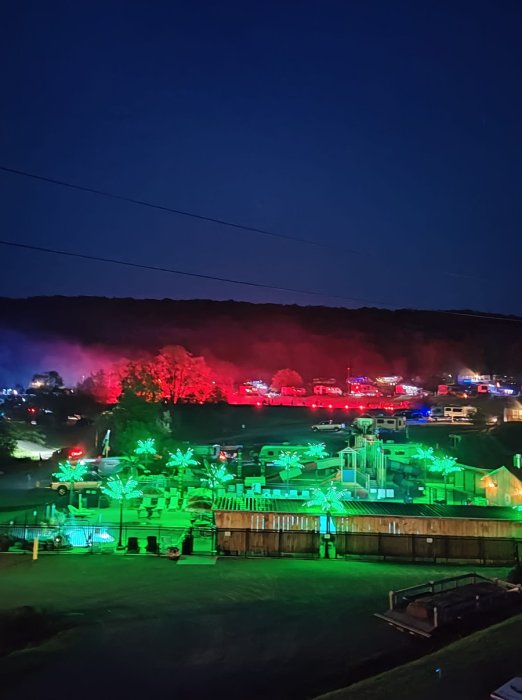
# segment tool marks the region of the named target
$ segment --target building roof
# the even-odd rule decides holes
[[[410,504],[388,501],[348,501],[345,506],[345,512],[336,515],[353,516],[358,516],[450,518],[493,520],[522,520],[522,514],[513,508],[492,506],[463,506],[420,504]],[[242,501],[226,497],[218,500],[214,510],[227,511],[266,512],[301,514],[306,513],[311,515],[320,513],[310,508],[305,507],[302,501],[279,499],[246,498]]]
[[[505,470],[522,483],[522,470],[516,467],[512,466],[501,466],[493,470],[487,472],[486,476],[490,476],[502,470]]]

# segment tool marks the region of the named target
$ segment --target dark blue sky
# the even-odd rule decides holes
[[[522,5],[517,1],[475,1],[253,2],[103,2],[4,3],[0,9],[0,164],[132,197],[330,244],[331,250],[269,238],[64,189],[0,172],[1,238],[262,283],[324,291],[324,297],[274,292],[81,261],[0,247],[2,295],[97,294],[114,296],[239,298],[247,300],[339,304],[327,294],[377,301],[383,305],[428,308],[467,308],[522,314],[519,285],[522,143]]]

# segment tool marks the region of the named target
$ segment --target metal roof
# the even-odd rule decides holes
[[[336,515],[352,516],[413,517],[474,519],[487,520],[522,520],[522,513],[510,507],[452,505],[410,504],[388,501],[348,501],[345,505],[345,512]],[[298,514],[307,513],[311,515],[320,512],[305,507],[303,501],[249,497],[241,500],[228,497],[218,499],[214,510],[227,511],[294,513]]]

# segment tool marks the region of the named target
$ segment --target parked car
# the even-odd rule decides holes
[[[70,484],[67,482],[52,481],[46,484],[39,482],[36,483],[37,488],[49,488],[57,492],[61,497],[69,493]],[[100,488],[102,481],[94,479],[94,475],[88,475],[91,480],[87,481],[77,482],[74,483],[74,492],[81,492],[89,490],[96,490]]]
[[[312,431],[317,432],[338,432],[343,431],[347,428],[345,423],[335,421],[331,419],[332,420],[323,421],[311,426]]]

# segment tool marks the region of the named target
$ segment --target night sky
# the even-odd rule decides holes
[[[45,2],[35,1],[3,3],[0,8],[0,165],[321,243],[328,248],[264,236],[74,191],[0,172],[1,239],[322,293],[316,296],[245,287],[1,247],[0,295],[12,296],[47,294],[229,299],[341,305],[332,295],[353,299],[347,306],[368,305],[474,309],[522,314],[522,298],[519,291],[522,143],[522,5],[519,0],[438,2],[363,1],[163,2]]]

